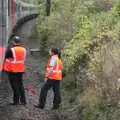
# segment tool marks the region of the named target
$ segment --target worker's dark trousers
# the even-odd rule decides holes
[[[48,90],[51,88],[53,89],[54,95],[53,103],[53,107],[58,107],[61,102],[60,87],[60,81],[58,80],[54,80],[48,79],[41,89],[40,97],[39,101],[39,105],[44,108],[46,100]]]
[[[23,74],[24,73],[9,73],[9,79],[13,92],[13,101],[14,103],[18,103],[20,99],[21,104],[22,103],[26,103],[25,97],[25,93],[23,83],[23,78],[22,80]]]

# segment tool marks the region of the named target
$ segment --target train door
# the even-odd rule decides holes
[[[5,48],[4,44],[6,39],[6,6],[5,8],[6,4],[6,0],[0,0],[0,81],[1,79],[1,74],[3,63],[5,52]]]

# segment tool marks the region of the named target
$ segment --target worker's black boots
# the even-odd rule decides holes
[[[44,107],[40,105],[34,105],[34,107],[41,109],[45,108]]]

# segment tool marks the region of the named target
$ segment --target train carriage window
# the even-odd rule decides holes
[[[19,7],[15,2],[14,4],[14,11],[17,12],[19,11]]]
[[[8,16],[10,16],[10,0],[8,0]]]
[[[6,23],[6,1],[4,0],[2,0],[2,5],[3,3],[2,8],[2,15],[1,13],[2,17],[2,27],[5,27]]]
[[[10,16],[11,12],[11,0],[8,0],[8,16]]]
[[[28,7],[22,6],[22,11],[27,11],[28,9]]]

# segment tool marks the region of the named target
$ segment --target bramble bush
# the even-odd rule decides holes
[[[50,47],[55,46],[60,49],[62,53],[63,69],[66,75],[63,79],[62,84],[62,90],[61,90],[63,98],[62,103],[62,107],[59,112],[56,112],[56,116],[58,120],[65,120],[67,119],[72,120],[76,119],[77,120],[118,120],[120,115],[120,104],[119,100],[120,98],[119,93],[120,79],[120,69],[119,71],[120,63],[120,46],[119,48],[120,42],[120,25],[119,18],[120,20],[119,11],[119,6],[118,1],[112,0],[76,0],[78,1],[72,0],[56,0],[52,1],[52,5],[51,14],[49,17],[45,17],[44,9],[44,2],[39,8],[39,15],[37,25],[38,35],[38,39],[40,43],[44,50],[45,51],[49,51]]]

